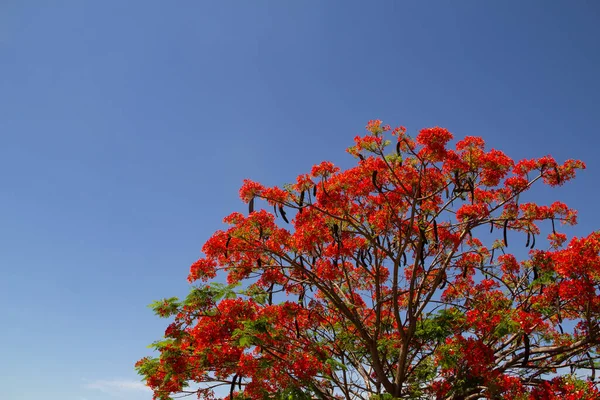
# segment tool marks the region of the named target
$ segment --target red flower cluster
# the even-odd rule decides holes
[[[159,356],[140,360],[136,366],[157,399],[165,400],[175,393],[194,394],[201,398],[253,399],[310,398],[335,399],[433,398],[442,399],[600,399],[594,374],[600,355],[600,232],[569,240],[560,227],[577,223],[577,212],[559,201],[545,205],[526,199],[527,192],[536,182],[556,187],[572,179],[585,164],[570,159],[561,165],[550,156],[516,162],[499,150],[486,150],[483,138],[467,137],[452,146],[453,134],[440,127],[422,129],[413,140],[404,127],[392,128],[373,119],[348,151],[360,160],[345,171],[326,160],[281,189],[245,179],[239,197],[250,206],[248,214],[234,213],[224,219],[228,226],[208,239],[202,249],[204,256],[191,266],[188,280],[197,283],[185,300],[170,298],[152,304],[158,315],[174,319],[155,346]],[[512,252],[518,239],[523,241],[530,253]],[[398,138],[390,150],[383,134],[389,131]],[[556,376],[570,367],[579,374]],[[539,237],[545,229],[548,243]]]

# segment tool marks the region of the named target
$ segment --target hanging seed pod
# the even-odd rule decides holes
[[[304,202],[305,192],[303,189],[300,194],[299,203],[298,202],[299,207],[302,207]]]
[[[494,224],[493,221],[490,221],[490,233],[492,233],[494,228]]]
[[[272,283],[269,288],[268,291],[268,304],[271,305],[273,304],[273,291],[275,283]]]
[[[381,192],[381,188],[378,186],[377,181],[377,171],[373,171],[372,176],[372,183],[374,187],[375,187],[378,192]]]
[[[421,240],[425,246],[426,245],[429,243],[429,242],[426,236],[425,231],[422,227],[419,228],[420,232]]]
[[[252,197],[249,202],[249,214],[253,212],[254,210],[254,202],[255,198],[253,197]]]
[[[396,145],[396,151],[397,155],[401,156],[401,144],[399,140]]]
[[[554,234],[556,234],[555,225],[554,218],[551,218],[552,228],[553,235]]]
[[[289,223],[289,221],[286,216],[286,212],[284,211],[283,206],[280,205],[279,207],[279,211],[283,220],[287,223]]]
[[[535,234],[532,233],[532,243],[530,249],[533,249],[535,246]]]
[[[504,246],[506,247],[508,246],[507,241],[507,228],[509,220],[507,218],[504,222],[503,231],[503,236]]]
[[[405,252],[402,253],[403,260],[405,267],[407,264],[407,257]]]
[[[313,197],[316,197],[317,191],[317,187],[316,183],[313,187]]]
[[[359,253],[359,258],[362,265],[366,268],[367,268],[367,264],[366,259],[363,252],[361,251],[360,255]]]
[[[433,223],[433,228],[435,240],[436,245],[437,244],[439,244],[438,232],[436,220],[434,218]]]
[[[447,275],[444,271],[442,278],[442,283],[440,287],[440,289],[444,289],[448,282],[447,277]]]
[[[231,236],[228,236],[228,237],[225,244],[225,256],[228,257],[228,248],[231,240]]]
[[[530,233],[528,230],[527,232],[526,247],[529,247],[530,241]]]
[[[372,265],[373,259],[371,252],[368,249],[366,252],[366,257],[368,260],[370,265],[371,263]]]
[[[236,381],[238,377],[238,374],[235,374],[231,382],[230,389],[230,399],[233,399],[233,397]]]

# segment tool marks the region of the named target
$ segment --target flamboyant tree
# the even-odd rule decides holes
[[[448,148],[453,135],[443,128],[422,129],[413,140],[402,126],[392,130],[377,120],[368,122],[366,136],[355,138],[355,145],[346,150],[358,160],[355,166],[344,171],[325,161],[283,188],[267,187],[246,179],[239,194],[249,205],[249,214],[233,213],[224,219],[230,228],[215,233],[202,248],[204,256],[192,265],[188,280],[196,283],[186,299],[168,298],[152,304],[157,315],[174,318],[161,340],[154,344],[158,357],[141,359],[136,366],[159,400],[177,394],[196,394],[199,398],[262,399],[272,398],[367,399],[599,399],[597,372],[600,342],[600,232],[568,240],[559,226],[576,224],[576,212],[560,202],[543,205],[526,201],[525,194],[535,183],[558,186],[572,179],[584,163],[571,159],[559,165],[551,156],[515,162],[498,149],[486,151],[481,137],[467,137]]]

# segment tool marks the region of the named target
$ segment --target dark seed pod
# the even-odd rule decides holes
[[[361,250],[361,253],[359,255],[359,259],[361,264],[366,268],[367,268],[367,264],[366,259],[363,252]]]
[[[304,202],[305,192],[303,189],[300,194],[299,202],[299,206],[302,207]]]
[[[533,269],[533,275],[534,281],[538,279],[539,275],[538,274],[538,268],[534,266]]]
[[[227,240],[226,241],[225,248],[226,248],[225,252],[225,256],[228,257],[228,248],[231,240],[231,236],[228,236]]]
[[[373,171],[372,176],[372,183],[374,187],[375,187],[377,191],[381,192],[381,188],[378,186],[377,181],[377,171]]]
[[[273,300],[272,302],[273,296],[273,291],[275,283],[272,283],[269,288],[268,291],[268,304],[271,305],[273,304]]]
[[[407,264],[407,257],[405,252],[402,253],[403,260],[405,267]]]
[[[436,220],[434,218],[433,223],[433,228],[436,245],[437,244],[439,243],[438,232]]]
[[[425,233],[424,229],[420,227],[419,229],[421,238],[421,242],[422,241],[424,245],[426,245],[428,244],[428,240],[425,234]]]
[[[361,161],[364,161],[365,159],[365,157],[360,153],[358,153],[358,156]]]
[[[532,243],[530,249],[533,249],[535,246],[535,234],[532,233]]]
[[[317,193],[317,187],[316,183],[313,187],[313,197],[315,197]]]
[[[397,141],[396,148],[397,155],[401,155],[401,144],[402,143],[398,142]]]
[[[262,262],[261,258],[258,258],[257,260],[257,264],[259,268],[262,268]]]
[[[289,221],[286,216],[286,212],[284,211],[283,206],[279,206],[279,211],[283,220],[287,223],[289,223]]]
[[[256,198],[252,197],[249,202],[249,213],[252,213],[254,210],[254,199]]]
[[[530,233],[528,230],[527,232],[526,247],[529,247],[530,241]]]
[[[232,380],[230,388],[230,399],[233,399],[233,397],[236,381],[238,376],[239,375],[235,374]]]
[[[334,223],[332,229],[333,231],[333,235],[336,240],[339,240],[339,228],[338,224]]]
[[[504,246],[506,247],[508,246],[507,241],[507,228],[509,220],[507,218],[504,222],[503,231],[503,236]]]
[[[366,259],[368,259],[370,265],[371,263],[372,265],[373,259],[371,252],[367,250],[366,255]]]
[[[555,225],[554,218],[551,218],[552,227],[552,231],[555,235],[556,234]]]
[[[493,221],[490,221],[490,233],[492,233],[494,228],[494,224]]]

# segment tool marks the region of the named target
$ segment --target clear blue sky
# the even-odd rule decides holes
[[[223,215],[246,209],[236,195],[243,177],[271,184],[289,182],[323,158],[348,167],[353,160],[343,152],[370,119],[379,118],[393,125],[405,124],[412,133],[423,126],[445,126],[458,136],[482,135],[489,144],[515,157],[553,155],[558,159],[581,158],[589,165],[576,182],[551,194],[580,210],[581,225],[573,232],[583,234],[600,227],[596,206],[600,173],[598,128],[600,124],[600,4],[595,1],[442,1],[438,2],[266,1],[3,1],[0,5],[0,331],[1,344],[0,383],[2,400],[143,400],[151,397],[137,387],[132,363],[150,352],[144,346],[161,336],[166,324],[145,307],[156,298],[186,294],[188,266],[198,257],[202,243],[220,226]]]

